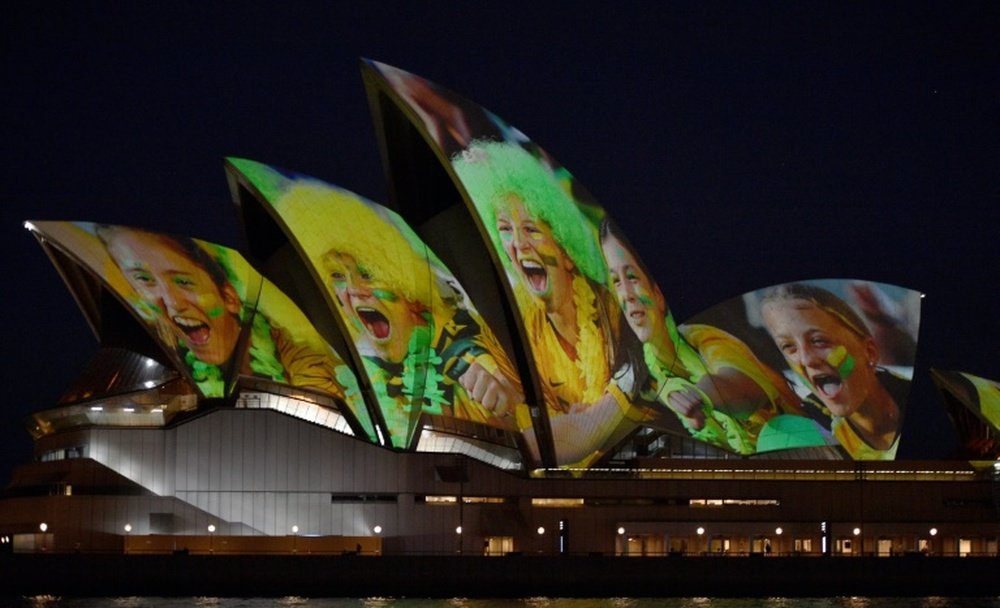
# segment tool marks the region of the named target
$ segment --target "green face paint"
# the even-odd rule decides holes
[[[856,362],[853,356],[851,356],[843,345],[839,345],[826,358],[827,362],[836,369],[841,379],[845,379],[853,372]]]
[[[653,307],[654,303],[653,299],[647,294],[640,294],[637,298],[639,302],[645,306]]]
[[[391,302],[395,302],[398,300],[398,296],[393,292],[386,289],[376,288],[372,290],[373,296],[382,301]]]
[[[224,310],[223,306],[219,305],[205,312],[209,318],[217,318],[224,314],[225,310]]]
[[[837,367],[838,373],[842,379],[845,379],[851,375],[854,370],[856,361],[855,361],[854,357],[848,354],[841,365]]]

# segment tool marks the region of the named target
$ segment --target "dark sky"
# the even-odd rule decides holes
[[[1000,231],[1000,4],[994,2],[924,3],[700,2],[496,2],[484,7],[472,2],[382,3],[360,1],[254,7],[252,3],[16,3],[2,18],[2,176],[0,180],[6,331],[0,437],[0,480],[13,462],[30,459],[30,442],[21,420],[30,411],[50,407],[98,347],[70,294],[22,221],[26,219],[88,220],[144,226],[241,247],[241,233],[223,175],[223,156],[241,156],[310,174],[384,203],[386,188],[358,68],[359,56],[369,57],[415,72],[471,98],[517,126],[567,166],[624,227],[668,295],[680,320],[756,287],[805,278],[854,277],[898,284],[925,292],[918,369],[899,455],[947,458],[952,448],[940,399],[925,373],[931,365],[1000,379],[1000,309],[997,289]]]

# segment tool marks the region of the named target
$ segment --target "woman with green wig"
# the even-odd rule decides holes
[[[602,448],[619,439],[622,431],[635,425],[621,425],[631,403],[612,375],[617,371],[616,348],[619,338],[620,314],[609,291],[604,287],[607,271],[598,246],[596,229],[555,177],[523,148],[506,142],[476,141],[453,159],[453,168],[471,198],[507,272],[543,386],[558,464],[562,465],[587,464],[601,455]]]

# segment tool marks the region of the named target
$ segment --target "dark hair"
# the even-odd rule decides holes
[[[127,232],[141,232],[171,244],[179,251],[207,273],[220,290],[230,284],[228,275],[223,267],[214,257],[201,247],[192,238],[154,232],[143,229],[104,224],[95,224],[95,234],[104,245],[106,249],[110,249],[110,243],[116,233]]]
[[[616,222],[606,215],[602,220],[599,227],[599,240],[602,246],[610,238],[617,240],[628,251],[643,274],[649,282],[651,287],[659,288],[649,270],[642,261],[634,248]]]

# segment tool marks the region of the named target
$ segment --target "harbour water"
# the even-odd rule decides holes
[[[36,608],[1000,608],[1000,597],[980,598],[927,597],[921,598],[861,597],[799,598],[710,598],[706,597],[684,598],[561,598],[536,597],[515,599],[471,599],[461,598],[439,599],[401,598],[304,598],[291,596],[282,598],[146,597],[66,598],[50,596],[33,596],[18,598],[0,598],[0,605],[13,607]]]

